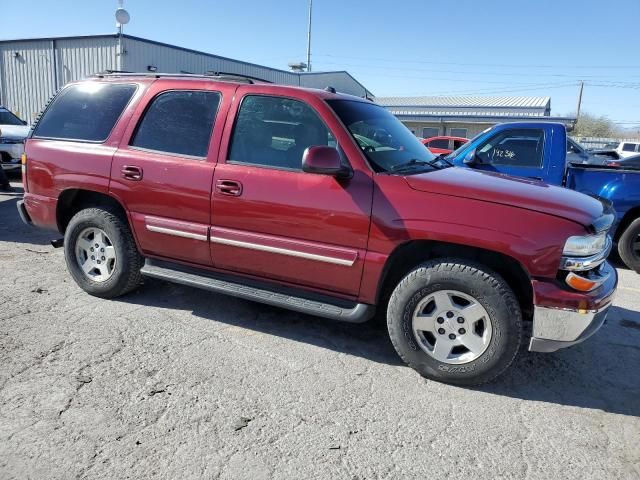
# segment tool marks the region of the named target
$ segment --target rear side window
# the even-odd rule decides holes
[[[447,139],[437,139],[430,142],[429,143],[429,147],[433,148],[448,149],[449,147],[449,140]]]
[[[171,91],[160,94],[154,98],[143,117],[131,142],[130,146],[173,154],[200,157],[206,157],[216,114],[221,98],[219,92],[203,91]]]
[[[106,140],[121,114],[136,90],[136,85],[120,84],[110,84],[94,82],[88,82],[67,87],[56,97],[37,124],[33,136],[37,138],[46,138],[93,142],[102,142]]]

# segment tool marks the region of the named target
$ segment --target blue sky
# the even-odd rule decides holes
[[[449,94],[538,95],[551,97],[553,114],[561,115],[574,113],[579,80],[586,81],[582,109],[598,115],[605,115],[624,126],[640,125],[640,0],[484,0],[395,0],[314,0],[312,62],[314,71],[346,69],[377,95],[432,95]],[[210,1],[176,0],[124,0],[132,21],[124,31],[130,34],[284,69],[290,60],[305,60],[307,0],[216,0]],[[0,0],[3,22],[0,37],[9,38],[104,33],[116,31],[113,15],[117,0],[23,0],[19,2]]]

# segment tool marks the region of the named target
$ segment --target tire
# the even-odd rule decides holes
[[[639,273],[640,273],[640,218],[637,218],[631,222],[618,239],[618,252],[621,259],[627,267]]]
[[[387,325],[391,341],[402,360],[426,378],[446,383],[469,386],[482,384],[493,380],[506,370],[516,357],[523,335],[521,310],[514,293],[498,274],[479,264],[464,259],[446,258],[433,260],[420,265],[401,280],[391,295],[387,311]],[[427,323],[426,330],[422,331],[423,322]],[[448,352],[445,359],[441,352]]]
[[[113,298],[126,294],[139,286],[142,278],[140,272],[143,262],[143,258],[138,251],[127,221],[116,211],[105,207],[96,207],[82,210],[72,217],[65,232],[64,245],[65,260],[69,271],[75,282],[84,290],[91,295],[103,298]],[[95,254],[108,256],[97,257],[96,262],[102,264],[89,273],[85,272],[81,264],[83,258]],[[100,248],[93,252],[94,246],[99,244],[106,246],[107,253],[99,253]],[[104,234],[99,241],[93,234],[99,231]],[[91,252],[83,247],[90,243]],[[95,242],[86,238],[96,238]],[[108,263],[110,268],[106,269]]]

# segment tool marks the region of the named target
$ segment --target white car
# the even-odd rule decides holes
[[[28,134],[30,127],[22,120],[5,108],[0,106],[0,163],[3,169],[7,171],[12,170],[17,170],[21,168],[20,159],[24,149],[24,142]]]
[[[632,141],[626,141],[620,142],[615,150],[621,158],[624,158],[636,155],[640,152],[640,141],[636,142]]]

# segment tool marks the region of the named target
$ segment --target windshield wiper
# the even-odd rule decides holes
[[[429,166],[433,168],[438,168],[436,169],[443,168],[436,165],[436,162],[440,160],[437,158],[428,161],[416,159],[414,158],[404,163],[391,167],[390,172],[400,172],[404,171],[411,170],[418,166]]]

